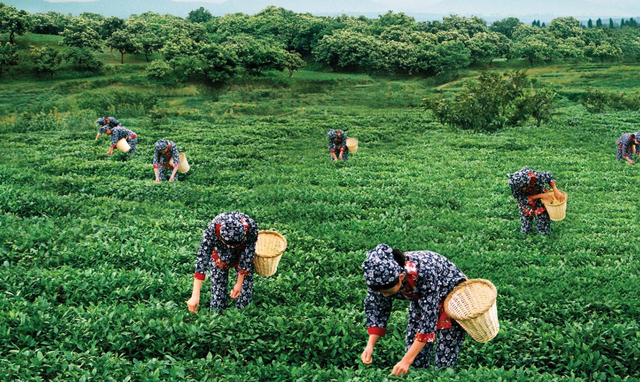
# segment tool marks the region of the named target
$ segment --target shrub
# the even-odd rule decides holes
[[[430,98],[426,100],[427,109],[431,109],[441,123],[465,129],[480,131],[496,131],[508,125],[516,125],[524,122],[532,117],[536,120],[538,126],[551,118],[554,107],[555,92],[547,89],[534,90],[532,84],[523,71],[509,72],[503,76],[493,73],[484,73],[479,76],[478,82],[470,82],[465,85],[465,89],[458,94],[453,99],[441,98]]]
[[[607,109],[616,110],[636,110],[640,109],[640,95],[635,94],[631,95],[622,93],[604,92],[594,89],[588,89],[585,95],[580,100],[581,104],[591,113],[600,113],[606,111]]]

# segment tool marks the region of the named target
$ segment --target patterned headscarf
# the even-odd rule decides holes
[[[337,138],[338,133],[339,131],[342,137],[344,136],[344,132],[343,131],[338,129],[339,130],[332,129],[328,131],[328,137],[329,139],[333,139]]]
[[[364,272],[365,283],[369,286],[381,286],[389,284],[395,281],[404,270],[395,260],[393,254],[393,249],[385,244],[381,244],[367,253],[367,258],[362,264],[362,268]]]
[[[106,117],[102,117],[100,118],[99,118],[95,121],[96,123],[97,124],[101,126],[104,125],[106,125]]]
[[[155,150],[157,151],[161,151],[167,148],[168,146],[168,142],[164,139],[159,139],[155,144]]]
[[[227,215],[222,223],[220,223],[220,235],[222,239],[225,243],[240,243],[245,241],[247,229],[240,216],[236,214],[232,213]]]
[[[525,166],[525,167],[518,171],[512,174],[506,174],[509,180],[509,184],[518,187],[524,187],[530,184],[530,179],[529,172],[534,172],[530,168]]]
[[[99,133],[101,134],[105,134],[107,130],[111,129],[111,126],[107,124],[104,125],[99,128]]]

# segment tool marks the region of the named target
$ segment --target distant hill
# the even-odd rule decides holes
[[[549,15],[556,16],[573,16],[579,18],[582,16],[599,17],[625,17],[638,16],[634,9],[624,8],[620,8],[609,5],[602,5],[580,0],[496,0],[488,1],[466,0],[445,0],[422,9],[423,12],[464,15],[493,16]]]
[[[67,14],[77,15],[83,12],[89,12],[126,18],[133,14],[139,14],[149,11],[186,17],[190,11],[202,7],[219,16],[227,14],[240,12],[253,15],[270,5],[284,8],[299,13],[311,13],[317,15],[337,15],[341,14],[360,15],[373,18],[393,8],[397,12],[404,11],[372,0],[229,0],[221,3],[197,2],[179,2],[168,0],[99,0],[91,2],[58,2],[54,3],[42,0],[0,0],[2,2],[33,13],[55,11]],[[513,15],[523,20],[540,19],[547,20],[560,16],[573,16],[577,18],[606,18],[635,17],[640,16],[640,0],[638,4],[625,0],[612,0],[611,4],[601,3],[605,0],[544,0],[445,0],[431,5],[417,4],[404,12],[420,21],[439,19],[444,15],[452,14],[481,16],[489,21]]]
[[[371,13],[378,14],[387,12],[387,7],[369,0],[327,0],[319,1],[301,0],[229,0],[219,4],[204,2],[176,2],[169,0],[100,0],[93,2],[59,2],[53,3],[42,0],[0,0],[1,2],[32,13],[41,13],[52,11],[75,15],[85,12],[97,13],[107,16],[115,16],[126,18],[133,14],[139,14],[149,11],[162,14],[170,14],[182,17],[186,17],[191,10],[203,7],[215,15],[221,15],[240,12],[250,14],[254,14],[271,5],[291,10],[298,13],[331,14],[354,13]]]

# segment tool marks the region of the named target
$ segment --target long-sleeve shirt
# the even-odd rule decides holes
[[[172,158],[174,168],[179,166],[179,153],[176,144],[172,141],[167,141],[168,145],[167,148],[169,149],[164,155],[155,149],[154,152],[153,167],[157,169],[160,165],[165,168],[169,168],[169,162]]]
[[[224,213],[217,216],[213,219],[205,230],[203,236],[203,240],[196,256],[195,278],[204,280],[206,271],[212,266],[216,266],[227,269],[235,266],[239,274],[247,274],[252,273],[254,268],[253,263],[258,235],[258,227],[256,223],[246,215],[235,210],[234,212]],[[236,248],[230,248],[225,245],[217,234],[220,225],[223,221],[228,219],[230,214],[234,218],[241,219],[246,228],[246,234],[244,243],[240,246]]]
[[[548,183],[551,187],[555,186],[555,181],[553,175],[549,172],[531,170],[526,172],[529,177],[529,184],[523,189],[520,185],[510,182],[511,191],[514,198],[527,216],[539,215],[545,211],[545,209],[540,199],[533,199],[532,196],[546,192],[545,191],[546,186]]]
[[[120,126],[121,127],[116,127],[112,129],[111,130],[111,147],[114,148],[116,147],[117,143],[120,139],[129,139],[136,138],[137,136],[134,132],[130,130]]]
[[[347,137],[346,133],[342,133],[340,142],[338,142],[337,137],[337,136],[333,134],[329,134],[328,137],[328,148],[331,153],[335,153],[337,151],[343,152],[348,149],[347,148],[346,142],[348,137]]]
[[[633,133],[628,133],[622,135],[617,142],[622,151],[622,157],[629,158],[633,156],[632,150],[632,146],[636,143],[631,139],[631,135],[634,135],[634,137],[638,137],[638,133],[632,134]],[[640,148],[636,147],[636,154],[640,156],[639,149]]]
[[[416,340],[423,342],[434,342],[435,334],[441,312],[440,307],[446,297],[457,285],[466,280],[466,276],[450,261],[442,255],[429,251],[406,252],[405,275],[400,291],[393,296],[385,297],[380,293],[368,288],[368,294],[364,301],[367,328],[369,333],[384,336],[386,332],[387,324],[392,308],[393,299],[412,300],[418,307],[420,315]]]

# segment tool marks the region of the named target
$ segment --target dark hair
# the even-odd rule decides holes
[[[397,249],[393,249],[392,251],[394,259],[403,269],[406,261],[406,258],[402,251]],[[399,277],[396,277],[393,281],[389,283],[384,285],[374,286],[369,286],[372,290],[378,292],[381,290],[390,289],[396,286],[399,281]]]
[[[393,251],[392,252],[395,260],[400,266],[404,268],[406,260],[406,258],[403,252],[397,249],[393,249]]]

